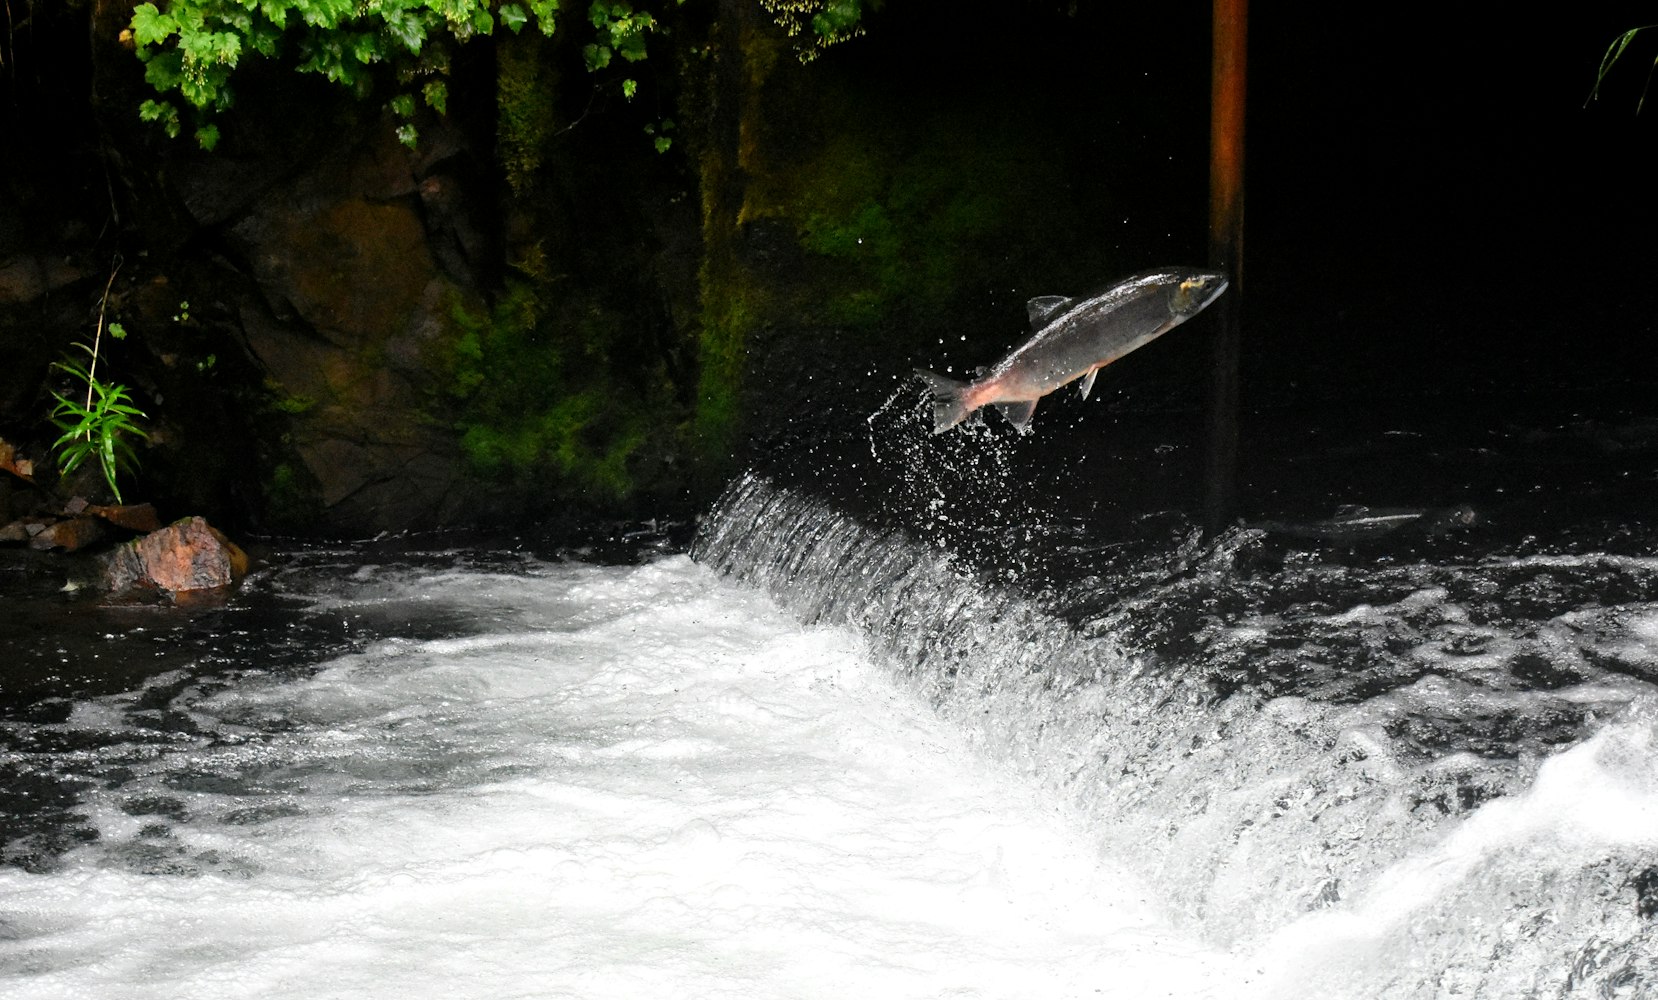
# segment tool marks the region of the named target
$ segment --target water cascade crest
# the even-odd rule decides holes
[[[1113,564],[1100,575],[1035,594],[905,526],[871,524],[812,492],[753,471],[734,483],[699,530],[695,559],[766,591],[804,622],[853,626],[897,676],[990,755],[1033,777],[1096,834],[1100,850],[1148,876],[1180,916],[1213,942],[1262,957],[1267,976],[1295,996],[1658,996],[1658,631],[1658,557],[1517,552],[1393,559],[1353,566],[1241,526],[1206,545],[1189,536],[1169,550]]]

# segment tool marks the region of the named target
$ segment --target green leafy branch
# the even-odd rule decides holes
[[[759,0],[760,4],[793,42],[798,57],[802,63],[808,63],[830,46],[863,35],[862,17],[865,7],[878,7],[880,0]]]
[[[583,46],[584,61],[589,72],[594,72],[609,65],[613,57],[618,55],[628,62],[638,62],[646,57],[646,34],[660,27],[650,12],[636,11],[628,2],[608,2],[596,0],[589,7],[589,20],[596,33],[595,41]]]
[[[397,88],[386,104],[399,117],[398,138],[412,148],[419,137],[413,121],[422,105],[441,115],[447,113],[449,65],[453,47],[504,29],[516,35],[532,25],[545,36],[554,36],[561,0],[147,0],[134,8],[128,32],[154,96],[142,102],[138,114],[176,137],[189,130],[202,148],[212,150],[221,139],[217,119],[235,105],[234,75],[248,60],[280,60],[298,72],[318,75],[363,97],[388,80]],[[687,0],[589,0],[586,19],[592,38],[580,49],[590,73],[646,59],[648,38],[667,33],[663,12]],[[756,0],[794,41],[803,62],[834,43],[862,34],[863,11],[879,6],[879,0]],[[649,135],[659,152],[670,146],[665,124]],[[640,85],[630,74],[619,84],[624,97],[632,101]]]
[[[1596,79],[1586,104],[1598,98],[1601,87],[1612,68],[1616,64],[1639,34],[1653,28],[1658,28],[1658,23],[1629,29],[1613,40],[1604,54],[1597,72]],[[1658,72],[1658,58],[1655,58],[1653,66],[1648,70],[1647,78],[1636,106],[1637,114],[1641,111],[1651,88],[1654,72]]]
[[[86,403],[53,392],[58,404],[52,413],[53,421],[63,432],[52,447],[58,453],[61,472],[66,476],[95,455],[107,482],[118,503],[122,498],[117,481],[118,473],[135,471],[137,463],[130,438],[147,438],[147,433],[135,423],[133,418],[145,418],[146,414],[134,407],[126,386],[98,380],[88,366],[71,357],[52,365],[87,385]],[[91,354],[95,366],[97,353],[82,342],[77,347]]]
[[[102,381],[96,375],[108,295],[120,267],[119,260],[112,271],[101,302],[93,346],[78,342],[74,345],[90,356],[86,364],[72,357],[54,363],[53,367],[68,374],[86,387],[84,402],[53,391],[57,404],[50,416],[62,433],[53,445],[63,475],[70,474],[90,457],[96,457],[117,502],[122,500],[117,480],[118,473],[133,471],[138,466],[131,438],[147,438],[148,434],[132,419],[148,417],[134,406],[126,386]],[[107,330],[114,339],[123,339],[126,333],[120,323],[110,323]]]
[[[186,115],[195,123],[194,136],[204,149],[213,149],[220,137],[213,118],[234,105],[233,73],[245,58],[292,59],[296,71],[320,75],[365,97],[380,69],[391,66],[402,90],[389,103],[404,121],[398,137],[411,147],[418,136],[410,122],[420,101],[442,115],[447,104],[448,45],[492,34],[498,25],[516,33],[532,21],[545,35],[554,34],[558,0],[235,0],[162,0],[165,9],[150,1],[134,8],[130,29],[137,56],[145,65],[146,79],[158,96],[141,104],[140,118],[160,124],[171,137],[182,133]]]

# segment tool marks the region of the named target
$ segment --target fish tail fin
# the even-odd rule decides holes
[[[960,423],[971,411],[965,402],[966,384],[924,369],[915,369],[915,374],[926,383],[933,397],[934,434],[940,433]]]

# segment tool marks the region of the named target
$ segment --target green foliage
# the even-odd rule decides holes
[[[318,75],[362,97],[389,83],[397,87],[387,104],[402,120],[396,131],[404,145],[415,145],[417,99],[438,114],[447,113],[447,77],[453,47],[506,29],[504,36],[518,36],[530,25],[551,38],[559,24],[560,0],[147,0],[134,8],[129,27],[135,50],[156,96],[141,103],[140,119],[160,125],[171,138],[183,134],[187,120],[200,147],[211,151],[222,137],[214,118],[235,106],[235,72],[252,59],[281,60],[298,72]],[[598,73],[616,62],[634,64],[646,58],[648,37],[667,33],[660,12],[686,0],[591,0],[583,29],[591,32],[581,49],[588,71]],[[804,62],[828,46],[862,34],[861,18],[868,0],[759,0],[794,41]],[[640,85],[631,75],[620,81],[622,94],[631,101]],[[662,136],[652,137],[659,153],[670,145]]]
[[[675,122],[671,119],[663,119],[656,123],[648,124],[644,128],[645,135],[652,137],[653,147],[658,154],[666,153],[674,142],[670,133],[675,129]]]
[[[555,34],[560,0],[158,0],[136,6],[130,24],[137,57],[145,64],[145,78],[157,95],[140,105],[140,118],[160,125],[170,137],[182,134],[189,119],[199,145],[211,151],[221,138],[213,119],[235,105],[233,81],[237,69],[250,59],[279,59],[301,72],[318,75],[362,97],[390,81],[398,88],[387,104],[401,120],[397,136],[410,147],[419,139],[414,120],[420,101],[439,114],[447,113],[447,78],[452,48],[475,38],[494,35],[498,26],[514,37],[533,24],[544,37]],[[588,70],[597,73],[618,59],[630,64],[647,58],[647,37],[664,30],[658,15],[624,0],[593,0],[584,19],[591,38],[581,48]],[[632,100],[640,83],[632,76],[621,81],[622,94]],[[656,0],[656,7],[679,6],[685,0]],[[824,9],[836,11],[849,5],[843,0]]]
[[[528,14],[520,7],[515,4],[505,4],[498,10],[498,16],[502,24],[506,26],[513,34],[518,34],[529,19]]]
[[[160,124],[168,136],[176,138],[182,127],[180,117],[176,108],[168,103],[147,99],[140,105],[139,114],[141,120]]]
[[[596,33],[595,41],[583,46],[584,60],[589,71],[594,72],[609,65],[613,56],[618,55],[628,62],[636,62],[646,57],[645,37],[659,25],[649,12],[637,11],[624,0],[595,0],[589,7],[589,20]]]
[[[441,80],[430,80],[422,87],[422,95],[427,105],[440,115],[447,113],[447,101],[448,93],[446,84]]]
[[[132,418],[145,418],[146,414],[134,407],[125,385],[104,382],[95,375],[97,353],[93,347],[77,342],[77,346],[91,357],[90,365],[70,356],[52,366],[68,374],[87,390],[83,402],[53,391],[57,404],[52,413],[52,420],[63,433],[53,444],[63,475],[71,473],[90,457],[95,457],[115,498],[122,500],[117,478],[119,473],[132,471],[137,465],[131,438],[147,438],[147,434]],[[111,326],[111,334],[124,335],[117,324]]]
[[[797,55],[802,63],[810,62],[831,45],[863,35],[862,18],[866,0],[760,0],[761,4],[794,43]]]
[[[130,25],[137,55],[145,65],[146,80],[159,95],[140,106],[141,119],[160,124],[171,137],[182,133],[185,114],[202,123],[193,131],[199,144],[210,150],[221,137],[211,119],[234,105],[233,74],[246,58],[279,58],[289,61],[297,71],[319,75],[361,96],[371,92],[378,76],[398,80],[402,89],[391,99],[395,111],[404,119],[413,118],[416,95],[441,114],[448,100],[443,78],[447,73],[450,47],[506,26],[515,35],[531,22],[547,35],[554,33],[559,0],[538,0],[503,4],[495,0],[163,0],[164,9],[149,1],[135,7]],[[642,30],[638,16],[610,16],[621,51],[643,57]],[[407,120],[399,129],[400,138],[412,145],[418,135]]]
[[[1595,83],[1588,100],[1592,101],[1598,98],[1601,87],[1613,67],[1642,32],[1654,28],[1658,28],[1658,23],[1630,29],[1624,32],[1609,45],[1598,68]],[[1655,58],[1653,66],[1648,73],[1647,79],[1636,106],[1637,114],[1643,109],[1654,73],[1658,71],[1658,58]]]
[[[476,315],[457,305],[451,312],[458,334],[449,347],[446,405],[468,459],[483,476],[568,495],[588,495],[607,500],[625,499],[638,488],[629,463],[651,436],[654,413],[660,416],[662,400],[649,401],[619,384],[611,373],[606,350],[619,334],[614,322],[589,309],[575,322],[546,314],[534,284],[517,280],[486,315]]]
[[[106,329],[113,339],[122,340],[128,333],[120,322],[104,322],[110,293],[123,262],[117,254],[99,306],[95,337],[91,346],[78,342],[74,345],[90,357],[86,364],[71,356],[51,365],[70,376],[86,389],[80,401],[54,390],[52,394],[57,401],[50,418],[62,433],[53,445],[62,474],[70,474],[90,457],[96,457],[114,498],[121,500],[117,474],[135,469],[137,464],[131,439],[149,437],[133,420],[147,416],[133,405],[125,385],[105,382],[96,376],[102,337]]]

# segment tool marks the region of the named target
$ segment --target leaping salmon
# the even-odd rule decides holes
[[[1201,311],[1227,289],[1228,280],[1218,272],[1172,267],[1151,270],[1134,275],[1091,297],[1043,296],[1028,301],[1028,313],[1034,333],[972,383],[963,383],[921,368],[915,371],[931,387],[934,399],[934,434],[944,432],[984,405],[995,405],[1021,434],[1026,433],[1038,399],[1079,378],[1081,394],[1086,400],[1099,369],[1138,349]]]

